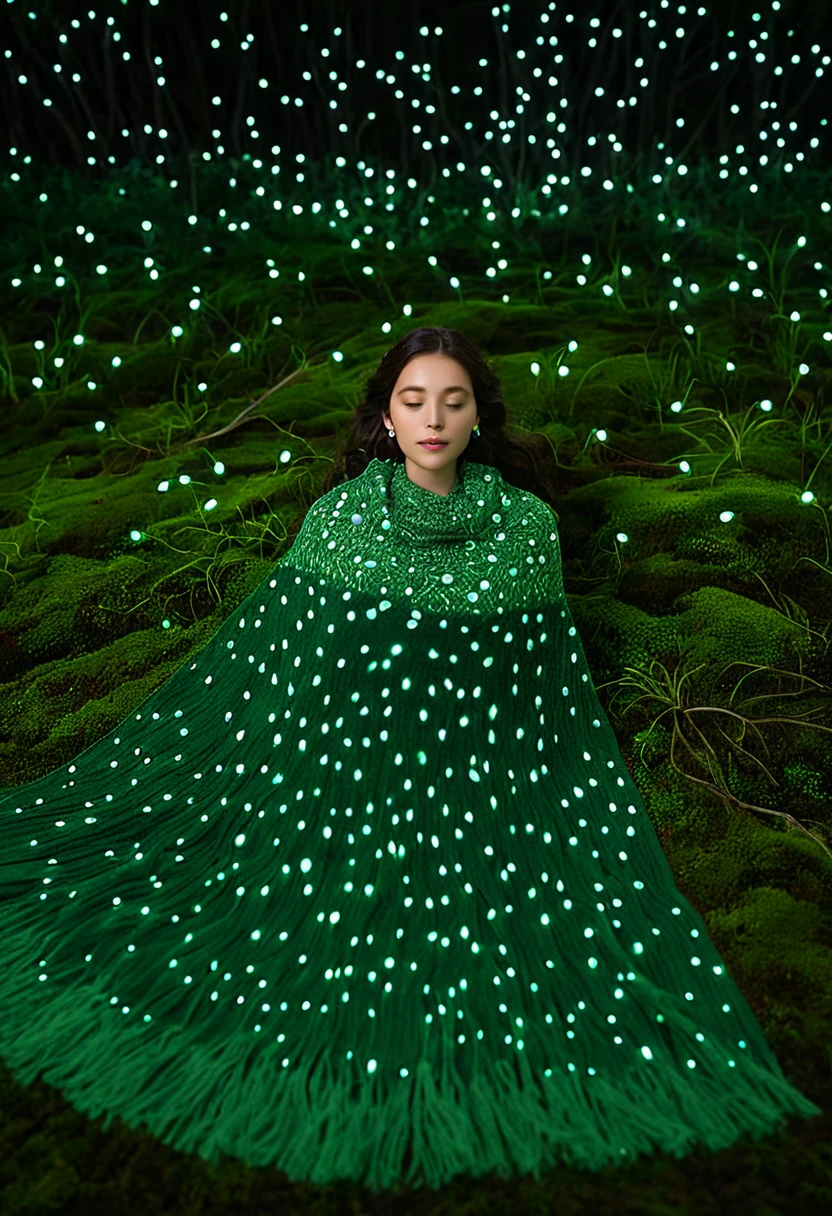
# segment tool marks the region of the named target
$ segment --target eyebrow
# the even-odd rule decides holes
[[[408,391],[426,392],[426,390],[420,386],[411,385],[401,389],[396,395],[400,395]],[[442,390],[446,393],[457,392],[467,393],[467,389],[462,386],[451,386]]]

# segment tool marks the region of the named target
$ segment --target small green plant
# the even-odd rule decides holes
[[[801,467],[805,469],[806,441],[807,431],[812,427],[816,427],[818,441],[821,439],[821,420],[820,415],[816,413],[814,401],[809,409],[802,412],[800,419],[801,454]],[[802,487],[803,491],[809,490],[813,480],[824,459],[832,447],[832,439],[831,437]]]
[[[628,701],[623,713],[644,700],[663,707],[653,720],[642,741],[641,755],[652,730],[668,716],[671,723],[670,762],[679,775],[708,789],[722,799],[747,811],[779,817],[814,841],[832,859],[832,852],[825,838],[811,831],[788,812],[746,802],[730,791],[724,765],[740,756],[759,767],[774,787],[781,785],[760,758],[742,745],[747,731],[753,731],[763,752],[769,753],[759,724],[798,725],[832,733],[832,728],[806,719],[822,707],[814,707],[801,714],[782,714],[753,718],[727,706],[692,704],[688,688],[695,674],[708,664],[701,663],[692,668],[680,663],[670,672],[659,659],[653,659],[647,672],[630,666],[623,668],[628,674],[606,683],[638,690],[639,694]],[[744,706],[767,697],[785,698],[779,687],[784,676],[806,682],[825,693],[832,690],[805,675],[738,660],[725,665],[717,680],[732,666],[741,665],[753,668],[753,675],[765,674],[778,677],[778,692],[747,696],[740,704]],[[699,776],[680,761],[686,757],[708,777]],[[708,734],[702,723],[705,714],[715,725]],[[742,683],[742,677],[727,700],[731,705]],[[730,736],[727,725],[737,730],[738,738]],[[728,755],[721,759],[719,749],[726,750]],[[723,726],[722,717],[729,721]]]
[[[680,374],[679,367],[680,353],[677,345],[671,353],[667,368],[659,377],[657,382],[652,373],[646,347],[644,351],[645,364],[652,386],[660,432],[664,433],[664,411],[670,399],[681,400],[682,407],[684,407],[698,378],[689,365],[683,379]]]
[[[771,365],[775,371],[791,380],[801,359],[798,353],[798,342],[800,330],[800,321],[793,321],[781,313],[773,313],[763,318],[761,329],[767,355]],[[793,393],[797,384],[792,384],[789,399]],[[797,372],[796,379],[798,382],[801,374]]]
[[[0,329],[0,396],[9,398],[15,405],[19,404],[19,399],[14,390],[13,373],[6,340],[2,329]]]
[[[785,298],[787,287],[787,270],[793,258],[801,246],[795,244],[789,252],[782,266],[778,272],[776,257],[778,246],[784,230],[782,227],[769,250],[761,239],[748,233],[745,234],[746,238],[761,248],[766,264],[768,272],[769,296],[773,303],[775,315],[783,315],[785,311]]]
[[[798,602],[781,591],[777,597],[773,592],[761,574],[754,569],[752,572],[762,584],[771,598],[776,611],[787,620],[797,625],[808,633],[824,641],[824,654],[828,646],[827,632],[832,625],[832,621],[827,622],[826,627],[822,632],[811,627],[808,613]]]
[[[568,414],[569,418],[573,418],[576,399],[584,383],[592,371],[608,362],[614,361],[615,356],[608,356],[597,361],[587,368],[577,386],[573,394],[570,405]],[[559,352],[555,367],[559,367],[566,352],[566,347]]]
[[[749,447],[751,438],[768,426],[775,425],[791,425],[787,419],[762,416],[751,422],[751,417],[758,403],[754,403],[742,416],[731,416],[719,410],[704,406],[693,407],[688,413],[688,417],[695,412],[697,416],[691,419],[690,427],[701,421],[707,422],[716,421],[727,433],[730,442],[728,448],[711,475],[711,486],[713,486],[716,476],[726,461],[733,457],[737,468],[743,468],[743,451]],[[722,434],[718,431],[704,436],[693,432],[689,427],[680,424],[678,429],[712,454],[719,449],[708,442],[710,438],[718,439]]]

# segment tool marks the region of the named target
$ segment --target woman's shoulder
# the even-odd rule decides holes
[[[307,510],[305,522],[321,522],[326,519],[338,519],[345,509],[358,508],[367,503],[368,495],[376,494],[383,498],[385,485],[389,482],[389,471],[384,467],[385,463],[374,458],[360,474],[339,482],[314,500]]]
[[[557,513],[551,504],[528,489],[518,487],[504,481],[502,487],[504,496],[524,519],[537,524],[555,533],[557,532]]]

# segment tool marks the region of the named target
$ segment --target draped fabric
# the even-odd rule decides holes
[[[788,1116],[823,1113],[789,1082],[695,909],[683,898],[598,699],[564,593],[555,516],[544,501],[505,482],[497,469],[468,459],[445,496],[414,484],[402,463],[374,459],[364,472],[314,502],[291,549],[198,652],[110,732],[53,773],[0,794],[0,919],[4,956],[0,982],[0,1054],[21,1083],[41,1077],[87,1115],[146,1129],[165,1143],[215,1162],[222,1152],[318,1184],[350,1177],[378,1190],[400,1182],[439,1187],[457,1174],[539,1174],[562,1161],[592,1171],[659,1150],[681,1157],[698,1144],[713,1149],[778,1130]]]

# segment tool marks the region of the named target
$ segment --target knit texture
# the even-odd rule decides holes
[[[451,494],[440,495],[412,483],[402,463],[374,459],[364,472],[314,502],[290,551],[199,651],[109,733],[59,769],[0,795],[0,934],[0,1054],[21,1083],[40,1076],[84,1114],[145,1128],[165,1143],[215,1162],[222,1152],[321,1185],[349,1177],[377,1190],[405,1182],[437,1188],[458,1174],[539,1175],[560,1162],[596,1171],[660,1149],[680,1158],[698,1144],[714,1150],[779,1129],[787,1116],[823,1113],[787,1081],[746,1000],[713,946],[702,919],[681,894],[596,694],[564,594],[555,515],[544,501],[505,482],[496,468],[466,460]]]

